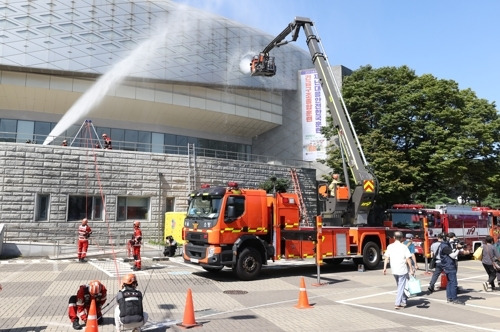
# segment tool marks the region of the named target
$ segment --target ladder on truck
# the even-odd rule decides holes
[[[294,191],[297,195],[299,199],[299,208],[301,215],[301,220],[300,222],[302,226],[311,226],[304,201],[300,187],[300,186],[297,175],[296,169],[292,168],[290,171],[292,180],[293,181]]]

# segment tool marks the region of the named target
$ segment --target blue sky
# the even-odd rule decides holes
[[[500,24],[498,18],[500,11],[500,1],[494,0],[473,1],[469,0],[174,0],[177,2],[200,8],[253,27],[275,36],[283,30],[297,16],[308,17],[313,21],[331,65],[343,65],[354,70],[361,66],[370,65],[376,68],[387,66],[399,66],[406,65],[415,71],[417,75],[431,74],[440,79],[448,79],[458,82],[460,90],[470,88],[479,96],[500,107]],[[299,39],[295,45],[307,49],[304,39]]]

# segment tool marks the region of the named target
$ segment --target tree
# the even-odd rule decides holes
[[[429,74],[418,76],[406,66],[374,69],[370,66],[365,66],[353,72],[351,76],[346,77],[342,88],[343,96],[366,156],[379,182],[379,200],[388,205],[398,202],[422,202],[430,205],[448,198],[455,200],[457,196],[467,197],[479,202],[495,192],[499,185],[500,169],[499,149],[500,135],[500,119],[494,103],[478,98],[471,89],[460,90],[457,83],[451,80],[440,80]],[[329,153],[327,162],[334,170],[339,168],[341,160],[337,149]],[[322,130],[328,139],[337,133],[330,119],[329,125]]]
[[[273,176],[272,177],[259,185],[259,189],[263,189],[268,193],[273,193],[274,189],[278,192],[286,192],[290,185],[290,181],[288,179],[282,178],[277,178]]]

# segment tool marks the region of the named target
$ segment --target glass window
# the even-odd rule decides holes
[[[165,134],[165,151],[163,152],[170,154],[178,154],[178,148],[175,146],[177,146],[176,135],[170,134]]]
[[[112,141],[113,149],[122,149],[124,140],[125,140],[125,130],[121,129],[111,129],[111,135],[110,137]]]
[[[36,141],[42,143],[46,138],[49,134],[51,130],[51,123],[49,122],[44,122],[36,121],[35,124],[34,131],[35,137],[34,137]]]
[[[176,145],[179,146],[187,146],[188,142],[188,138],[185,136],[181,135],[177,135],[176,138]]]
[[[121,149],[125,150],[136,151],[137,149],[138,135],[138,131],[134,130],[125,130],[125,135],[124,139],[123,148]]]
[[[227,222],[229,222],[233,221],[238,218],[244,213],[245,209],[245,197],[243,196],[230,196],[227,201],[226,209],[224,214],[226,223]]]
[[[167,197],[166,200],[166,205],[165,212],[174,212],[175,206],[175,197]]]
[[[152,145],[151,148],[151,152],[157,153],[161,153],[163,152],[164,140],[164,134],[156,133],[152,133],[152,137],[151,141]]]
[[[19,120],[18,122],[17,131],[18,135],[17,136],[16,142],[21,143],[34,143],[34,134],[33,136],[34,130],[34,121],[27,121]]]
[[[102,211],[103,207],[102,198],[99,196],[75,196],[71,195],[73,196],[69,196],[68,205],[68,214],[67,221],[77,221],[86,218],[90,220],[102,220]]]
[[[152,151],[151,150],[151,132],[139,131],[138,134],[138,140],[139,144],[137,146],[137,151],[148,152]]]
[[[17,129],[17,120],[5,119],[0,119],[0,141],[9,142],[15,142],[15,140]]]
[[[35,209],[35,221],[47,221],[48,219],[49,205],[49,201],[50,195],[48,194],[37,194],[36,196]]]
[[[121,221],[134,219],[135,220],[148,220],[149,216],[149,205],[150,199],[142,197],[118,197],[118,211],[117,220]]]

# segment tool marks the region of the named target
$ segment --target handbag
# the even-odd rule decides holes
[[[434,269],[436,265],[436,256],[433,256],[429,264],[429,268],[432,269]]]
[[[411,275],[409,280],[407,281],[409,293],[412,295],[415,295],[421,293],[421,287],[420,280],[418,280],[415,276]]]
[[[474,251],[473,256],[474,260],[482,260],[483,252],[483,247],[481,246],[479,247]]]

